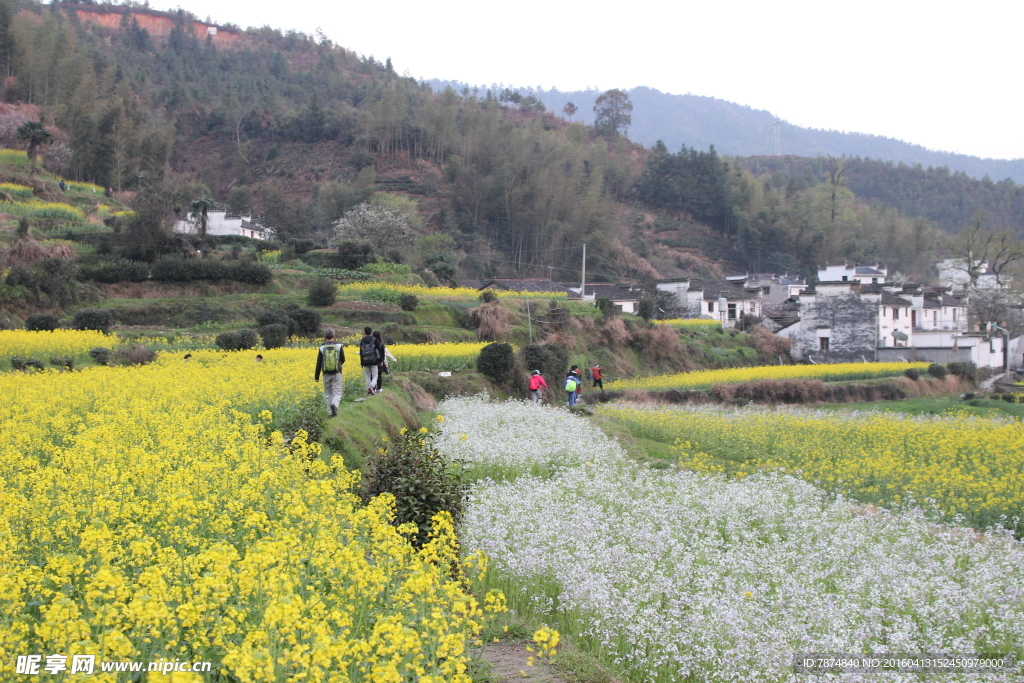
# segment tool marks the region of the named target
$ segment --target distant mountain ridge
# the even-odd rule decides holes
[[[649,87],[637,87],[627,91],[634,106],[631,126],[628,132],[630,139],[648,146],[660,139],[674,152],[682,145],[705,150],[712,144],[720,154],[735,156],[762,156],[774,154],[773,125],[776,119],[772,113],[712,97],[668,94]],[[922,146],[880,136],[799,127],[782,121],[780,127],[781,151],[783,155],[814,157],[827,155],[869,158],[926,167],[946,167],[979,179],[987,175],[993,182],[1009,178],[1024,184],[1024,159],[1001,160],[930,150]],[[513,88],[534,95],[550,109],[560,114],[565,103],[571,101],[579,108],[574,120],[593,124],[593,104],[601,90],[566,91]],[[457,91],[469,86],[461,82],[436,80],[426,81],[438,92],[449,85]],[[491,85],[492,90],[504,87]]]

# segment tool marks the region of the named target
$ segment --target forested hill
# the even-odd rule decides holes
[[[777,116],[769,112],[710,97],[664,93],[649,87],[637,87],[627,91],[634,106],[629,136],[633,140],[649,146],[660,139],[671,149],[676,150],[683,144],[705,150],[713,144],[721,155],[752,156],[774,154],[773,124]],[[801,157],[834,156],[862,157],[926,167],[947,167],[979,179],[987,176],[995,181],[1011,177],[1018,183],[1024,183],[1024,159],[1000,160],[930,150],[921,146],[886,137],[799,127],[782,121],[780,134],[782,154]],[[554,112],[560,112],[569,100],[577,106],[577,120],[593,124],[593,107],[600,90],[566,91],[521,88],[519,92],[532,94]],[[448,86],[460,90],[466,86],[458,82],[434,80],[430,85],[441,90]]]
[[[962,172],[951,173],[947,168],[926,168],[859,158],[842,159],[844,185],[861,199],[897,209],[906,214],[931,219],[945,232],[956,233],[979,215],[989,225],[1012,230],[1019,235],[1024,235],[1024,186],[1005,180],[995,183],[987,179],[977,180]],[[829,178],[829,164],[826,158],[757,156],[735,159],[738,166],[758,177],[769,179],[773,185],[797,191],[827,182]]]

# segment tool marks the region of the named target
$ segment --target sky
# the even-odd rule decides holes
[[[1024,106],[1024,59],[1019,32],[1024,23],[1024,0],[927,1],[899,0],[829,3],[798,0],[696,2],[692,0],[571,3],[531,0],[503,3],[459,0],[451,1],[324,2],[317,0],[185,0],[175,5],[218,23],[271,27],[314,34],[319,30],[336,44],[382,61],[390,57],[397,72],[417,78],[566,90],[652,87],[668,93],[710,96],[769,111],[793,125],[888,136],[937,150],[1001,159],[1024,158],[1024,133],[1021,111]],[[153,9],[174,9],[152,0]]]

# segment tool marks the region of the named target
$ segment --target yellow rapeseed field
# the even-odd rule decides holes
[[[88,350],[97,347],[108,347],[117,342],[117,338],[93,330],[58,330],[51,332],[43,331],[5,330],[0,332],[0,359],[5,367],[10,356],[18,356],[41,359],[45,364],[49,358],[57,356],[69,356],[81,362],[88,358]]]
[[[662,375],[625,380],[609,383],[608,388],[618,390],[691,390],[708,388],[716,384],[729,384],[761,380],[806,378],[827,381],[866,379],[898,375],[908,368],[926,369],[930,363],[912,363],[889,362],[885,363],[841,363],[833,364],[764,366],[695,371],[670,375]]]
[[[496,594],[475,598],[467,584],[485,568],[484,557],[458,558],[450,517],[436,517],[434,540],[418,552],[389,521],[394,500],[384,495],[365,507],[351,491],[356,475],[333,469],[316,457],[320,446],[306,443],[301,432],[289,443],[272,430],[273,413],[315,396],[321,389],[311,380],[315,355],[310,349],[264,350],[265,363],[255,364],[252,353],[195,352],[189,362],[179,353],[162,354],[155,364],[136,368],[92,367],[76,373],[0,373],[0,631],[0,680],[12,680],[17,656],[96,654],[99,661],[176,659],[211,662],[226,680],[249,682],[296,681],[469,682],[467,648],[475,642],[487,609],[501,610],[504,600]],[[81,680],[126,681],[128,674],[99,673]],[[465,569],[460,580],[452,579],[457,562]],[[190,673],[177,680],[201,680]]]
[[[421,297],[439,299],[477,299],[481,293],[478,289],[463,287],[429,287],[421,285],[402,285],[382,282],[361,282],[345,284],[337,286],[339,296],[346,297],[357,297],[364,296],[369,293],[384,292],[393,294],[396,298],[404,294],[411,294]],[[500,298],[566,299],[567,292],[527,292],[492,290]]]
[[[909,417],[887,412],[857,412],[849,414],[804,410],[790,411],[665,408],[655,409],[623,407],[608,409],[609,414],[629,425],[633,433],[674,444],[683,466],[703,472],[720,472],[730,468],[743,473],[758,468],[781,469],[833,491],[843,492],[865,502],[898,505],[912,499],[929,506],[931,500],[946,517],[963,516],[967,522],[981,529],[998,523],[1024,534],[1024,521],[1020,517],[1024,504],[1024,423],[1018,420],[985,419],[958,415],[935,417]]]

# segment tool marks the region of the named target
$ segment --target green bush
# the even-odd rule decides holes
[[[259,338],[255,331],[248,329],[240,330],[222,333],[215,338],[215,342],[217,346],[224,350],[230,351],[241,350],[248,350],[253,348],[257,345]]]
[[[50,314],[34,314],[27,317],[24,325],[26,330],[31,331],[55,331],[59,326],[59,320],[56,315]]]
[[[928,367],[927,372],[929,375],[938,379],[942,379],[946,377],[948,373],[946,367],[937,363],[933,363]]]
[[[494,342],[482,348],[477,360],[477,370],[496,382],[503,384],[510,384],[513,380],[513,374],[515,366],[515,360],[513,348],[510,344],[502,342]]]
[[[113,317],[110,309],[81,309],[75,313],[71,325],[72,328],[80,330],[96,330],[108,335],[113,324]]]
[[[569,354],[563,347],[551,344],[531,345],[524,347],[522,354],[526,369],[531,375],[534,370],[540,370],[548,384],[553,387],[563,378],[569,367]]]
[[[306,308],[297,308],[292,310],[288,311],[289,318],[294,321],[295,331],[293,334],[306,337],[313,337],[318,335],[322,321],[322,316],[316,311]]]
[[[903,373],[906,377],[916,382],[920,377],[920,370],[916,368],[908,368]]]
[[[406,293],[401,295],[399,302],[400,307],[404,311],[411,312],[415,311],[419,304],[419,298],[415,295]]]
[[[972,381],[976,381],[977,377],[977,367],[972,361],[968,361],[964,362],[952,362],[946,365],[949,372],[956,376]]]
[[[89,355],[97,364],[105,366],[109,365],[112,352],[110,349],[103,347],[97,347],[89,350]]]
[[[292,238],[286,241],[286,246],[297,255],[304,254],[318,247],[317,243],[311,239],[302,239]]]
[[[115,349],[111,357],[114,364],[128,366],[149,364],[154,361],[157,355],[155,351],[147,349],[144,345],[140,344],[135,346],[125,346]]]
[[[69,371],[74,371],[75,359],[69,356],[56,356],[50,358],[49,362],[52,365],[59,368],[63,368]]]
[[[486,303],[491,303],[497,301],[499,297],[498,297],[497,293],[490,289],[486,289],[478,297],[481,302]]]
[[[255,318],[257,327],[264,327],[272,325],[281,325],[285,327],[287,336],[291,336],[297,333],[297,326],[295,321],[288,315],[281,311],[269,309],[257,314]]]
[[[651,320],[655,315],[657,308],[655,299],[651,298],[644,298],[639,301],[637,309],[637,314],[646,321]]]
[[[28,358],[16,356],[12,356],[10,359],[10,363],[13,370],[20,371],[27,371],[31,369],[42,371],[44,366],[41,360],[33,358]]]
[[[233,280],[244,283],[262,285],[269,284],[272,280],[272,274],[270,269],[266,264],[243,261],[238,261],[229,268],[228,273],[228,277]]]
[[[271,324],[259,327],[259,334],[266,349],[278,348],[284,346],[288,340],[288,330],[286,326],[281,324]]]
[[[620,312],[620,308],[613,303],[612,299],[601,297],[596,299],[596,305],[601,312],[606,317],[610,317],[617,316]]]
[[[79,266],[80,279],[106,283],[131,282],[140,282],[145,281],[149,278],[150,272],[148,264],[124,259],[114,259],[90,265]]]
[[[370,459],[367,477],[363,486],[362,495],[365,501],[386,492],[395,496],[396,514],[393,522],[396,526],[410,522],[416,525],[417,531],[410,540],[416,548],[428,543],[432,517],[443,510],[449,512],[457,524],[461,520],[469,486],[462,479],[457,466],[445,458],[435,446],[435,433],[424,430],[406,430],[395,438],[378,442],[374,456]]]
[[[307,297],[307,303],[311,306],[330,306],[334,304],[337,296],[337,289],[334,281],[325,277],[319,277],[309,286]]]

